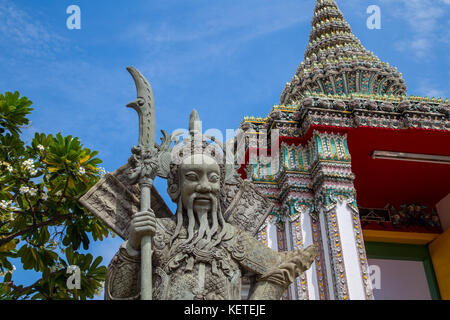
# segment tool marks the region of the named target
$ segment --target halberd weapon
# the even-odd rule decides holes
[[[132,67],[126,67],[133,78],[137,89],[137,99],[126,105],[136,110],[139,117],[139,138],[138,145],[132,147],[132,155],[129,160],[131,171],[129,178],[131,184],[138,183],[140,190],[140,212],[147,211],[151,208],[151,189],[156,175],[166,178],[168,174],[170,158],[170,146],[172,138],[164,131],[161,145],[155,144],[156,129],[155,118],[155,107],[153,91],[149,83],[143,75],[136,69]],[[141,300],[152,300],[152,255],[151,236],[144,236],[141,241]]]

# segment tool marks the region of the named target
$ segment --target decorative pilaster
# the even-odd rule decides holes
[[[319,218],[315,211],[313,199],[304,199],[299,201],[294,205],[298,216],[295,220],[297,220],[296,227],[302,231],[303,242],[299,245],[302,247],[307,247],[311,245],[315,245],[319,248],[323,248],[323,244],[321,238],[321,234]],[[328,283],[324,269],[326,265],[323,250],[319,250],[319,253],[314,262],[315,269],[311,267],[304,275],[308,281],[304,283],[308,288],[310,300],[325,300],[329,299],[328,288]]]
[[[283,299],[338,299],[342,300],[353,299],[372,299],[372,291],[369,279],[368,268],[356,201],[356,192],[353,185],[354,176],[351,170],[351,160],[345,135],[314,131],[307,145],[288,144],[283,141],[280,145],[280,155],[281,171],[275,176],[270,176],[260,163],[253,164],[253,180],[263,193],[276,201],[278,210],[270,219],[275,222],[278,246],[278,251],[287,251],[300,249],[316,244],[320,250],[312,268],[299,277],[284,295]],[[260,240],[267,243],[268,230]],[[268,162],[265,167],[271,167]]]
[[[312,177],[315,196],[315,207],[320,216],[321,229],[325,234],[322,238],[324,245],[323,252],[327,257],[327,277],[334,290],[328,293],[336,299],[342,300],[353,299],[373,299],[372,289],[369,279],[367,259],[364,246],[356,201],[356,192],[353,185],[354,176],[351,170],[351,160],[346,141],[346,135],[333,134],[314,132],[312,140],[309,145],[311,152],[313,167]]]

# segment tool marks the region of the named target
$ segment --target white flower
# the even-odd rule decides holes
[[[43,146],[40,144],[36,147],[41,151],[45,150],[44,146]]]
[[[85,168],[81,167],[80,167],[78,171],[78,172],[80,175],[84,175],[86,171],[85,172]]]
[[[48,197],[47,193],[43,193],[42,196],[42,200],[44,200],[44,201],[48,199]]]
[[[25,194],[29,192],[30,188],[29,190],[29,187],[25,186],[21,186],[21,189],[20,187],[19,191],[21,194]]]
[[[5,210],[8,209],[11,203],[11,201],[9,201],[1,200],[0,204],[0,208]]]
[[[29,159],[25,161],[24,160],[23,164],[27,170],[28,170],[30,175],[36,175],[37,173],[37,169],[36,171],[35,166],[32,159]]]
[[[58,195],[58,197],[62,195],[62,191],[61,190],[57,192],[56,195],[57,197]]]
[[[13,217],[13,211],[18,211],[19,209],[19,208],[12,206],[12,200],[8,201],[3,200],[1,201],[0,202],[0,208],[6,210],[11,211],[10,215]]]
[[[28,167],[34,165],[33,162],[33,160],[31,159],[29,159],[23,162],[24,167],[25,166]]]
[[[11,173],[13,170],[12,166],[8,165],[7,166],[7,170]]]
[[[19,190],[20,193],[23,194],[28,194],[32,196],[35,196],[36,195],[38,190],[34,188],[32,188],[25,186],[21,186],[21,188]]]
[[[10,220],[13,221],[15,220],[15,218],[13,214],[13,212],[11,212],[10,215]]]

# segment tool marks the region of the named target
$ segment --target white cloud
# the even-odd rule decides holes
[[[198,9],[195,14],[176,21],[176,23],[171,24],[169,20],[160,25],[155,26],[150,23],[142,23],[134,25],[125,32],[126,37],[130,36],[134,38],[143,36],[143,40],[158,42],[174,42],[193,41],[206,38],[210,36],[217,36],[223,33],[235,30],[247,32],[236,32],[236,41],[243,39],[249,39],[284,29],[311,17],[311,13],[307,5],[292,1],[286,1],[281,4],[263,0],[261,1],[248,1],[240,3],[228,3],[224,6],[218,3],[216,4],[212,3],[205,7]]]
[[[416,57],[421,58],[425,58],[429,53],[429,51],[432,47],[432,42],[430,39],[423,37],[416,37],[416,38],[408,42],[409,47],[414,50]]]
[[[391,14],[396,18],[405,21],[411,30],[413,35],[411,38],[402,40],[396,45],[397,49],[401,51],[412,52],[417,58],[422,59],[432,57],[432,52],[434,47],[439,44],[448,44],[448,28],[450,27],[448,19],[450,0],[441,0],[438,2],[435,0],[401,0],[395,1],[389,0],[382,0],[384,9],[383,13]]]
[[[60,50],[66,41],[64,38],[52,31],[45,25],[28,12],[19,8],[9,0],[0,0],[0,36],[5,45],[7,45],[8,50],[3,50],[2,54],[14,56],[21,55],[37,57],[46,57],[51,56],[53,52]]]
[[[222,60],[235,54],[236,50],[243,48],[250,41],[291,27],[297,24],[310,20],[312,16],[311,4],[299,1],[289,0],[281,2],[275,2],[267,0],[250,0],[239,2],[211,2],[206,6],[196,8],[190,16],[170,16],[162,22],[148,22],[132,24],[124,31],[120,39],[125,42],[131,42],[147,57],[153,57],[151,66],[141,68],[152,75],[163,74],[176,78],[180,77],[180,72],[188,67],[196,71],[209,70],[213,64],[219,63],[218,59]],[[183,45],[183,50],[172,51],[173,45]]]
[[[423,79],[422,81],[421,79],[418,89],[418,94],[423,96],[439,98],[446,98],[447,96],[446,90],[439,89],[440,86],[435,83],[437,82],[430,79]]]
[[[445,97],[445,95],[443,91],[441,90],[432,89],[425,91],[424,96],[433,97]]]

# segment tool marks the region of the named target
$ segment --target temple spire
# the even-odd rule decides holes
[[[334,0],[317,0],[314,10],[314,15],[311,23],[312,27],[307,48],[304,55],[304,61],[299,66],[291,82],[287,83],[281,97],[281,104],[293,104],[312,93],[347,95],[355,93],[382,95],[406,95],[406,87],[401,73],[394,68],[383,62],[376,56],[365,48],[353,33],[343,14]]]
[[[347,44],[357,46],[361,45],[359,41],[353,34],[350,26],[346,21],[342,13],[334,0],[318,0],[315,7],[313,20],[311,21],[312,28],[309,39],[309,43],[305,55],[305,60],[308,56],[310,58],[313,53],[317,54],[321,50],[327,50],[328,48],[332,48],[337,45],[343,45]]]

